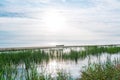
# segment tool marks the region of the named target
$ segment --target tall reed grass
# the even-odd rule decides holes
[[[103,63],[97,63],[89,64],[86,68],[82,73],[82,75],[80,79],[81,80],[120,80],[120,61],[119,63],[120,60],[116,60],[116,59],[113,61],[112,61],[109,59],[107,59],[107,61]]]
[[[44,72],[38,73],[37,69],[36,64],[39,64],[43,62],[44,61],[48,62],[50,58],[51,59],[58,59],[71,60],[75,60],[77,62],[78,59],[83,59],[88,56],[93,55],[98,56],[104,53],[113,54],[119,53],[120,51],[120,47],[118,46],[87,46],[89,47],[85,47],[84,46],[85,50],[79,51],[71,50],[69,54],[64,53],[60,52],[61,53],[57,52],[56,55],[52,53],[49,54],[42,50],[27,50],[15,51],[11,51],[1,52],[0,55],[0,80],[74,80],[70,74],[60,70],[58,72],[56,77],[52,77],[52,75],[50,74],[45,75]],[[82,78],[81,76],[80,80],[114,80],[118,80],[120,79],[119,74],[120,76],[120,65],[118,68],[119,60],[114,62],[113,62],[109,60],[108,61],[103,64],[103,63],[94,64],[90,64],[86,69],[86,70],[82,72]],[[24,65],[19,69],[18,67],[20,64]]]

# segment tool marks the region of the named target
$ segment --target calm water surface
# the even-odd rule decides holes
[[[119,53],[113,54],[109,55],[111,54],[104,53],[98,56],[93,56],[91,55],[81,59],[80,58],[78,59],[73,60],[69,59],[70,60],[66,59],[61,59],[63,58],[59,59],[55,58],[56,59],[50,59],[48,62],[44,61],[43,63],[39,64],[37,64],[37,70],[38,72],[42,72],[44,69],[46,75],[47,74],[52,74],[53,77],[56,76],[58,70],[62,70],[67,72],[71,74],[73,76],[71,77],[78,78],[81,76],[81,71],[85,69],[85,65],[86,67],[89,63],[93,63],[104,62],[107,60],[107,57],[111,58],[111,60],[113,60],[119,58],[120,58],[120,54]],[[64,49],[49,49],[43,50],[49,53],[48,54],[51,52],[52,54],[56,54],[58,51],[58,54],[62,53],[66,54],[70,54],[68,53],[72,50],[80,51],[85,49],[83,48],[68,48]]]

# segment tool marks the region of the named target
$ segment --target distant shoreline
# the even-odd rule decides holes
[[[32,47],[18,47],[4,48],[0,48],[0,51],[11,51],[24,50],[37,49],[43,49],[56,48],[64,48],[77,47],[81,47],[94,46],[120,46],[120,44],[107,44],[103,45],[75,45],[71,46],[73,45],[67,46],[69,45],[65,46],[65,45],[60,46],[62,45],[58,46],[60,45],[50,46],[46,46]]]

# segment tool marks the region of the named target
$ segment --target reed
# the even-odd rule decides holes
[[[28,62],[29,66],[30,67],[26,68],[26,64],[25,63],[25,67],[21,67],[22,71],[19,71],[17,67],[18,66],[15,66],[12,64],[5,65],[3,69],[0,70],[0,80],[73,80],[73,79],[70,74],[64,71],[59,69],[57,73],[57,76],[53,77],[52,78],[52,74],[45,74],[45,72],[44,71],[40,72],[37,71],[37,65],[36,67],[35,63],[31,63],[30,65]]]
[[[40,63],[44,60],[47,61],[49,60],[49,58],[48,54],[44,54],[46,53],[42,51],[37,51],[25,50],[27,51],[22,51],[11,53],[13,52],[9,52],[5,53],[5,52],[0,54],[0,65],[4,65],[5,64],[13,62],[11,63],[16,64],[28,62],[30,63],[31,62]]]
[[[62,59],[69,59],[73,60],[82,59],[86,58],[86,57],[91,55],[96,56],[100,56],[100,55],[105,53],[110,54],[116,54],[120,52],[120,47],[116,46],[106,46],[108,47],[100,46],[89,46],[84,48],[86,49],[82,51],[79,51],[71,50],[69,54],[67,54],[63,53],[62,55]],[[59,58],[59,57],[58,56],[58,58]]]
[[[119,61],[114,60],[114,61],[109,60],[111,59],[106,59],[108,60],[104,63],[97,63],[89,64],[86,68],[82,73],[82,75],[80,79],[78,80],[119,80],[120,78],[120,67],[118,65],[120,64]]]
[[[38,73],[37,70],[36,64],[40,64],[45,61],[46,62],[48,62],[50,58],[51,59],[58,59],[69,60],[73,60],[77,62],[78,59],[82,59],[86,58],[86,57],[91,55],[98,56],[104,53],[113,54],[119,53],[120,51],[120,47],[118,46],[88,46],[83,48],[85,48],[85,50],[79,51],[71,50],[68,54],[60,52],[61,53],[57,52],[56,55],[51,52],[49,53],[44,52],[46,51],[40,50],[29,50],[11,51],[5,51],[0,53],[0,80],[74,80],[70,74],[61,70],[59,71],[58,69],[57,75],[56,77],[52,77],[52,75],[50,74],[45,75],[44,72]],[[104,63],[97,63],[91,64],[87,67],[85,71],[82,72],[82,78],[81,76],[80,80],[99,80],[97,79],[104,80],[118,80],[120,79],[119,74],[120,76],[120,69],[118,64],[119,60],[113,62],[110,60],[106,60],[108,61],[103,64]],[[25,65],[20,68],[20,72],[18,67],[20,64]]]

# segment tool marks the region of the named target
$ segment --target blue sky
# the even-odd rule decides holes
[[[60,44],[71,45],[92,44],[115,44],[120,43],[120,0],[22,0],[24,1],[18,0],[0,0],[0,47],[12,47],[33,46],[40,46],[53,45]]]

